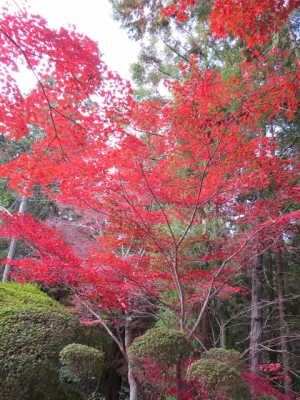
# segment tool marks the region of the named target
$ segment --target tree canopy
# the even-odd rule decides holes
[[[235,295],[247,296],[243,279],[247,273],[252,274],[251,301],[251,324],[248,348],[252,373],[262,365],[262,272],[267,258],[272,266],[265,273],[276,286],[279,339],[282,355],[285,394],[291,396],[291,373],[289,351],[286,341],[286,301],[282,254],[289,254],[298,247],[299,203],[299,155],[298,148],[300,59],[290,16],[298,12],[299,1],[243,1],[220,0],[204,3],[208,6],[202,12],[194,0],[183,0],[173,3],[152,1],[138,2],[128,0],[115,2],[115,13],[139,39],[152,32],[163,37],[172,23],[177,34],[188,24],[204,23],[216,51],[211,56],[209,42],[205,41],[206,63],[200,52],[185,50],[184,57],[164,55],[164,68],[170,67],[175,73],[163,82],[169,95],[134,96],[130,84],[108,69],[102,60],[96,43],[72,29],[51,30],[43,18],[21,11],[14,13],[3,7],[0,22],[1,74],[0,129],[4,141],[15,144],[32,137],[25,149],[0,163],[0,179],[7,179],[7,187],[29,198],[37,188],[52,201],[71,209],[78,226],[83,227],[84,250],[78,251],[76,241],[65,229],[57,229],[48,221],[41,221],[29,214],[1,212],[0,236],[28,245],[28,253],[14,260],[5,260],[13,266],[12,279],[51,284],[67,284],[77,301],[90,315],[89,323],[100,323],[117,344],[128,366],[128,378],[131,389],[130,400],[143,392],[143,385],[131,368],[127,350],[136,334],[134,322],[142,318],[160,319],[166,325],[182,332],[187,341],[197,341],[205,352],[208,348],[198,330],[210,329],[209,314],[213,303],[216,310]],[[11,71],[16,71],[21,62],[36,76],[36,86],[26,96],[21,93]],[[181,383],[180,360],[177,366],[177,399],[184,399],[184,387]],[[238,379],[225,362],[214,360],[219,367]],[[241,53],[230,68],[230,49]],[[212,362],[208,359],[198,364],[208,369]],[[217,321],[222,335],[224,325],[220,317]],[[205,33],[199,30],[197,40]],[[283,43],[288,43],[289,49],[283,49]]]

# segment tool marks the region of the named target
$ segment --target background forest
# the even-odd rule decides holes
[[[29,14],[22,5],[17,13],[2,7],[0,21],[0,219],[0,253],[3,266],[3,282],[0,286],[0,385],[1,399],[43,400],[78,399],[252,400],[297,399],[300,393],[299,244],[300,199],[299,172],[299,81],[300,75],[299,0],[255,0],[178,0],[173,3],[159,0],[111,0],[114,18],[142,48],[138,60],[131,67],[133,86],[107,67],[101,59],[97,44],[72,28],[50,29],[42,17]],[[22,64],[35,75],[36,86],[24,96],[14,79]]]

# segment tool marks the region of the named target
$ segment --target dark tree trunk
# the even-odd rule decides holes
[[[176,364],[176,377],[178,393],[177,394],[177,400],[182,400],[184,395],[185,387],[184,383],[182,379],[182,361],[179,359]]]
[[[281,252],[276,252],[275,255],[277,281],[278,303],[279,313],[280,335],[281,348],[282,358],[282,363],[284,375],[284,384],[285,394],[290,400],[292,392],[292,382],[290,368],[291,370],[290,359],[290,352],[289,345],[288,328],[286,322],[286,316],[285,297],[284,284],[283,263],[282,256]]]
[[[261,350],[260,346],[262,341],[262,306],[261,302],[262,294],[262,267],[263,257],[264,256],[260,255],[255,258],[253,262],[252,281],[252,287],[251,316],[251,320],[250,343],[250,359],[251,371],[258,373],[257,366],[261,365],[262,357]]]
[[[107,393],[105,399],[108,400],[119,400],[119,393],[121,389],[122,379],[121,375],[117,372],[117,368],[121,366],[115,362],[113,366],[112,364],[109,369],[109,373],[107,383]],[[123,358],[123,356],[117,344],[113,341],[112,344],[112,358],[113,360],[117,360]]]
[[[269,304],[268,310],[268,314],[269,326],[271,328],[271,332],[269,328],[269,336],[268,340],[269,356],[270,363],[276,364],[278,361],[278,332],[277,334],[278,321],[277,308],[275,313],[277,298],[277,290],[276,286],[277,282],[276,277],[276,272],[274,268],[273,255],[270,250],[268,260],[270,260],[267,265],[266,272],[268,282],[267,289],[267,296]]]
[[[206,350],[209,350],[211,347],[212,349],[212,340],[211,342],[212,332],[210,320],[210,314],[208,309],[206,306],[205,312],[204,310],[203,317],[201,323],[201,333],[203,346],[204,346]]]
[[[225,306],[222,300],[220,299],[218,299],[218,306],[217,310],[219,318],[220,328],[220,347],[224,349],[228,348],[227,347],[228,339],[228,329],[226,329],[226,322],[227,320]]]

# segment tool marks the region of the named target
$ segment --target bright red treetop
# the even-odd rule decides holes
[[[45,163],[39,180],[46,185],[48,174],[46,161],[48,152],[52,154],[58,167],[69,157],[70,163],[76,163],[78,159],[77,147],[87,154],[91,151],[86,140],[91,134],[101,142],[94,151],[101,152],[101,143],[105,143],[112,134],[117,135],[121,122],[126,122],[125,111],[129,105],[131,88],[117,74],[110,72],[101,60],[97,44],[86,37],[75,32],[62,29],[58,31],[48,28],[44,19],[20,12],[11,16],[4,8],[1,19],[0,44],[2,50],[1,57],[1,73],[2,95],[0,105],[2,134],[8,139],[20,139],[28,134],[31,127],[38,126],[43,132],[43,138],[35,143],[33,151],[34,157],[23,154],[18,161],[20,165],[28,163],[28,168],[34,169],[36,165]],[[17,71],[20,63],[25,64],[34,74],[38,82],[36,87],[25,98],[20,92],[12,73]],[[16,176],[14,188],[30,188],[30,175],[26,174]],[[118,98],[118,111],[116,107],[116,98]],[[94,99],[101,99],[98,103]]]
[[[252,48],[258,45],[264,44],[271,39],[273,33],[278,32],[283,25],[287,22],[289,16],[300,4],[300,0],[266,0],[262,1],[258,0],[215,0],[210,17],[211,23],[211,29],[216,38],[223,38],[228,36],[239,37],[245,41],[248,48]],[[181,0],[164,7],[162,10],[163,15],[168,18],[174,15],[179,22],[189,19],[189,8],[196,5],[196,0]]]

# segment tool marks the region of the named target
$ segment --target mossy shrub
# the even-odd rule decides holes
[[[217,360],[226,364],[233,368],[234,368],[241,372],[245,371],[247,368],[247,366],[243,359],[241,354],[238,351],[231,349],[212,348],[207,352],[203,354],[202,358],[205,359]]]
[[[149,330],[142,336],[135,339],[128,351],[129,358],[132,365],[140,368],[144,362],[148,360],[155,362],[163,370],[165,370],[176,363],[179,359],[181,360],[188,359],[193,350],[191,343],[186,338],[183,332],[171,329],[163,328],[155,328],[150,330]]]
[[[190,365],[187,374],[187,378],[191,383],[193,387],[194,383],[195,398],[207,398],[217,400],[229,399],[234,400],[251,400],[250,390],[247,384],[241,375],[236,369],[231,367],[227,364],[214,359],[201,359]]]
[[[37,288],[34,284],[21,284],[14,282],[10,282],[5,284],[0,284],[0,308],[7,307],[11,308],[12,307],[25,306],[31,307],[34,305],[39,308],[53,309],[62,310],[68,313],[59,303],[55,301]]]
[[[185,369],[184,360],[188,359],[193,350],[192,343],[188,342],[183,332],[165,328],[155,328],[148,331],[142,336],[135,339],[128,351],[129,361],[135,375],[139,380],[147,392],[154,398],[164,398],[177,390],[177,383],[175,369],[180,364],[181,371]]]
[[[75,341],[80,331],[79,320],[58,303],[40,291],[34,285],[20,285],[16,283],[0,284],[0,385],[1,399],[35,399],[35,390],[53,391],[53,382],[56,382],[54,386],[58,389],[59,357],[59,351],[69,343]],[[48,399],[56,398],[49,394]]]
[[[87,395],[92,388],[97,384],[97,379],[101,372],[103,364],[104,357],[104,353],[94,348],[85,345],[73,343],[68,345],[61,350],[60,355],[61,364],[66,366],[71,375],[75,376],[78,380],[80,387]]]

